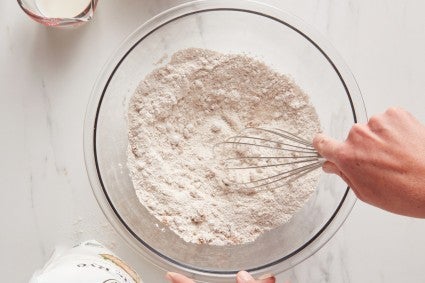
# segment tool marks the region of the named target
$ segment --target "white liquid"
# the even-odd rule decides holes
[[[72,18],[78,15],[87,8],[91,1],[92,0],[36,0],[37,7],[42,15],[46,17],[53,18]]]

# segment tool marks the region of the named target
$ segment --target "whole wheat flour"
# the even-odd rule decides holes
[[[209,50],[192,48],[179,51],[172,56],[169,63],[153,71],[141,82],[130,102],[128,111],[129,133],[128,165],[138,198],[148,211],[187,242],[216,245],[239,244],[253,241],[264,232],[287,222],[305,204],[317,185],[318,174],[309,174],[280,188],[272,190],[236,190],[229,188],[224,181],[229,174],[221,167],[214,154],[213,146],[248,127],[282,128],[309,139],[320,129],[318,117],[306,94],[288,77],[274,71],[261,62],[247,56],[223,54]]]

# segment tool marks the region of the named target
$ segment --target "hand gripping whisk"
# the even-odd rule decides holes
[[[319,155],[310,142],[287,131],[279,129],[251,128],[246,128],[241,134],[231,137],[225,141],[220,143],[215,146],[215,152],[219,154],[221,165],[229,172],[229,178],[223,181],[226,185],[241,189],[255,190],[259,189],[276,189],[313,171],[321,166],[325,160]]]

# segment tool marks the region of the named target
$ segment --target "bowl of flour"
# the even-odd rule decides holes
[[[248,1],[195,1],[164,12],[137,29],[122,45],[106,65],[95,85],[86,115],[84,148],[87,169],[97,201],[114,228],[138,253],[164,269],[178,271],[205,282],[231,282],[239,269],[249,270],[257,276],[267,273],[276,274],[294,266],[311,255],[326,243],[343,223],[355,202],[355,196],[339,178],[322,173],[320,169],[272,190],[249,190],[230,188],[226,182],[229,172],[223,169],[214,152],[214,145],[251,127],[285,129],[310,141],[316,132],[322,131],[338,139],[344,138],[353,123],[366,121],[366,114],[360,92],[349,70],[331,46],[312,29],[297,19],[270,6]]]

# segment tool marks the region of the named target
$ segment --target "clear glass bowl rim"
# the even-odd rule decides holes
[[[289,27],[301,35],[318,49],[333,67],[343,84],[350,101],[355,123],[363,123],[367,121],[367,115],[362,95],[354,77],[348,67],[336,51],[326,39],[311,27],[299,19],[275,7],[255,1],[243,0],[217,0],[213,1],[207,0],[198,0],[176,6],[159,14],[139,27],[125,40],[108,61],[101,72],[93,88],[90,100],[87,108],[84,127],[84,152],[86,168],[94,195],[105,216],[114,228],[134,250],[138,252],[155,265],[165,270],[175,270],[190,276],[202,282],[231,282],[234,278],[236,271],[226,272],[218,272],[195,269],[172,260],[157,253],[153,248],[136,244],[137,236],[133,234],[127,225],[121,218],[111,203],[100,179],[100,174],[96,161],[95,143],[96,139],[96,125],[97,115],[100,109],[104,93],[113,75],[121,63],[136,45],[149,35],[161,27],[179,18],[202,12],[215,11],[237,11],[251,13],[271,19]],[[250,270],[253,274],[258,276],[266,273],[277,274],[295,266],[312,255],[328,242],[341,226],[349,214],[356,201],[354,193],[347,187],[344,197],[336,211],[323,228],[309,241],[292,254],[275,262]]]

